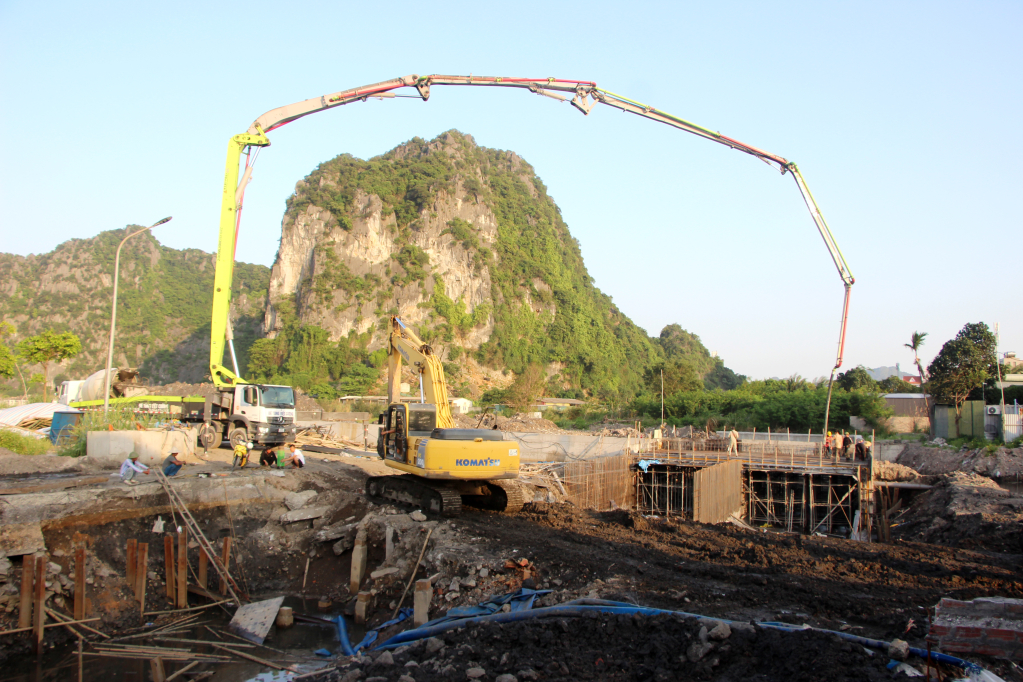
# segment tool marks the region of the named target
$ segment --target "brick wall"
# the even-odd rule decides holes
[[[958,654],[966,653],[1023,660],[1023,600],[1000,598],[980,598],[969,602],[943,598],[937,606],[935,618],[930,628],[927,639],[943,653]]]

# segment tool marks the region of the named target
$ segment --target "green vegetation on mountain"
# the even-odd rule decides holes
[[[201,381],[208,373],[209,336],[215,256],[195,249],[178,250],[161,245],[153,235],[145,233],[127,242],[121,251],[120,278],[114,364],[139,367],[150,382]],[[5,275],[5,285],[0,291],[0,319],[12,323],[16,330],[10,341],[16,342],[50,329],[57,333],[72,332],[80,338],[83,350],[50,378],[54,384],[68,378],[84,378],[104,366],[108,341],[115,251],[126,231],[113,229],[88,239],[73,239],[42,255],[20,256],[0,253],[0,269]],[[234,296],[235,344],[244,368],[249,344],[259,335],[269,278],[268,267],[237,262],[233,286]],[[10,381],[7,394],[21,393],[20,382]]]
[[[311,285],[321,303],[342,288],[357,302],[390,300],[395,288],[418,282],[424,288],[432,273],[433,291],[420,306],[431,308],[432,323],[416,330],[424,340],[448,348],[448,366],[457,373],[460,339],[492,318],[493,330],[488,340],[472,353],[477,363],[520,375],[532,364],[560,370],[547,381],[547,393],[590,396],[620,405],[652,389],[650,372],[669,362],[669,374],[685,372],[695,384],[731,388],[743,381],[707,352],[697,337],[671,324],[658,339],[651,339],[596,288],[584,265],[579,247],[534,169],[513,153],[476,146],[471,138],[453,130],[430,142],[417,138],[381,156],[366,161],[344,154],[320,165],[298,185],[288,201],[288,215],[293,219],[311,205],[328,211],[342,230],[352,230],[359,191],[381,198],[383,217],[395,216],[391,229],[395,240],[389,279],[356,276],[332,254],[317,250],[323,268]],[[493,297],[469,311],[463,301],[448,297],[441,274],[433,271],[429,256],[412,241],[439,198],[461,194],[490,208],[497,221],[497,242],[484,247],[475,225],[457,217],[447,222],[441,234],[448,234],[470,254],[476,274],[488,267]],[[268,364],[261,360],[249,370],[264,377],[296,376],[289,362],[302,325],[289,322]],[[321,372],[305,382],[326,383],[339,380],[337,372]],[[379,305],[376,312],[382,323],[393,311]],[[359,348],[344,338],[339,344],[350,352]],[[324,346],[324,356],[345,352]],[[351,362],[365,364],[357,355]]]

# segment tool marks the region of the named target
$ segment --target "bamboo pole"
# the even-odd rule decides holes
[[[227,648],[227,646],[211,642],[208,644],[213,647],[230,653],[235,656],[242,658],[279,670],[284,670],[284,668],[277,664],[246,653]]]
[[[168,610],[144,613],[143,615],[148,616],[182,613],[206,609],[211,607],[221,605],[233,601],[232,599],[227,599],[218,601],[203,605],[181,609]]]
[[[78,621],[60,622],[44,623],[43,628],[58,627],[68,625],[75,625],[84,622],[95,622],[101,619],[97,617],[96,617]],[[31,631],[35,629],[33,625],[25,628],[18,628],[2,631],[0,631],[0,635],[5,635]]]
[[[222,558],[221,558],[224,570],[225,573],[229,575],[229,566],[231,542],[232,538],[229,536],[223,539]],[[227,580],[221,575],[220,588],[220,592],[222,596],[226,596],[228,591],[229,585]]]
[[[83,624],[85,622],[90,622],[97,619],[89,619],[88,621],[76,618],[72,619],[61,613],[47,607],[46,610],[48,614],[57,620],[69,625],[77,625],[84,629],[107,639],[110,639],[109,635]]]

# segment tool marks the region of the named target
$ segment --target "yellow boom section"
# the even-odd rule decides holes
[[[400,402],[400,394],[397,389],[400,382],[400,371],[402,358],[415,368],[421,377],[425,402],[437,406],[437,428],[454,428],[454,423],[450,409],[443,368],[430,346],[424,343],[397,317],[391,317],[392,330],[390,335],[388,403]]]
[[[267,146],[271,143],[260,130],[258,134],[242,134],[232,137],[229,142],[222,199],[214,287],[211,328],[210,375],[215,386],[221,388],[247,382],[223,365],[232,289],[236,240],[237,216],[240,202],[239,175],[239,164],[242,151],[249,146]]]

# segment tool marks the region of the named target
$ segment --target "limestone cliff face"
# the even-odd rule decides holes
[[[325,162],[297,184],[282,222],[282,242],[271,272],[264,323],[265,335],[292,341],[304,326],[325,329],[332,343],[372,353],[385,345],[388,316],[397,314],[425,340],[439,350],[456,381],[463,381],[473,367],[507,376],[534,364],[546,367],[552,386],[583,390],[636,390],[644,370],[657,356],[646,334],[634,326],[594,284],[586,271],[578,245],[534,169],[514,152],[479,147],[470,136],[451,130],[428,142],[417,138],[369,161],[342,155]],[[285,343],[269,349],[280,356]]]
[[[271,274],[264,326],[267,335],[273,337],[283,325],[276,306],[283,300],[294,301],[301,323],[317,325],[329,331],[333,341],[355,334],[371,333],[370,348],[382,347],[385,336],[379,321],[391,314],[397,314],[415,329],[428,327],[434,314],[429,304],[439,280],[448,299],[463,302],[470,316],[480,305],[492,305],[491,263],[482,265],[477,255],[481,246],[493,253],[499,229],[493,210],[465,188],[460,176],[446,189],[439,190],[411,224],[403,244],[395,212],[386,210],[383,198],[356,188],[351,208],[351,225],[347,229],[325,208],[310,204],[293,214],[289,212],[283,220],[281,244]],[[325,291],[316,284],[329,281],[341,264],[354,277],[376,284],[375,290],[357,294],[339,287]],[[410,271],[396,259],[405,244],[419,248],[427,257],[421,278],[401,281]],[[482,322],[458,336],[458,345],[473,350],[489,339],[495,322],[489,313]],[[471,226],[476,246],[467,246],[451,232],[450,223],[457,220]],[[435,143],[431,151],[453,151],[450,145]]]

